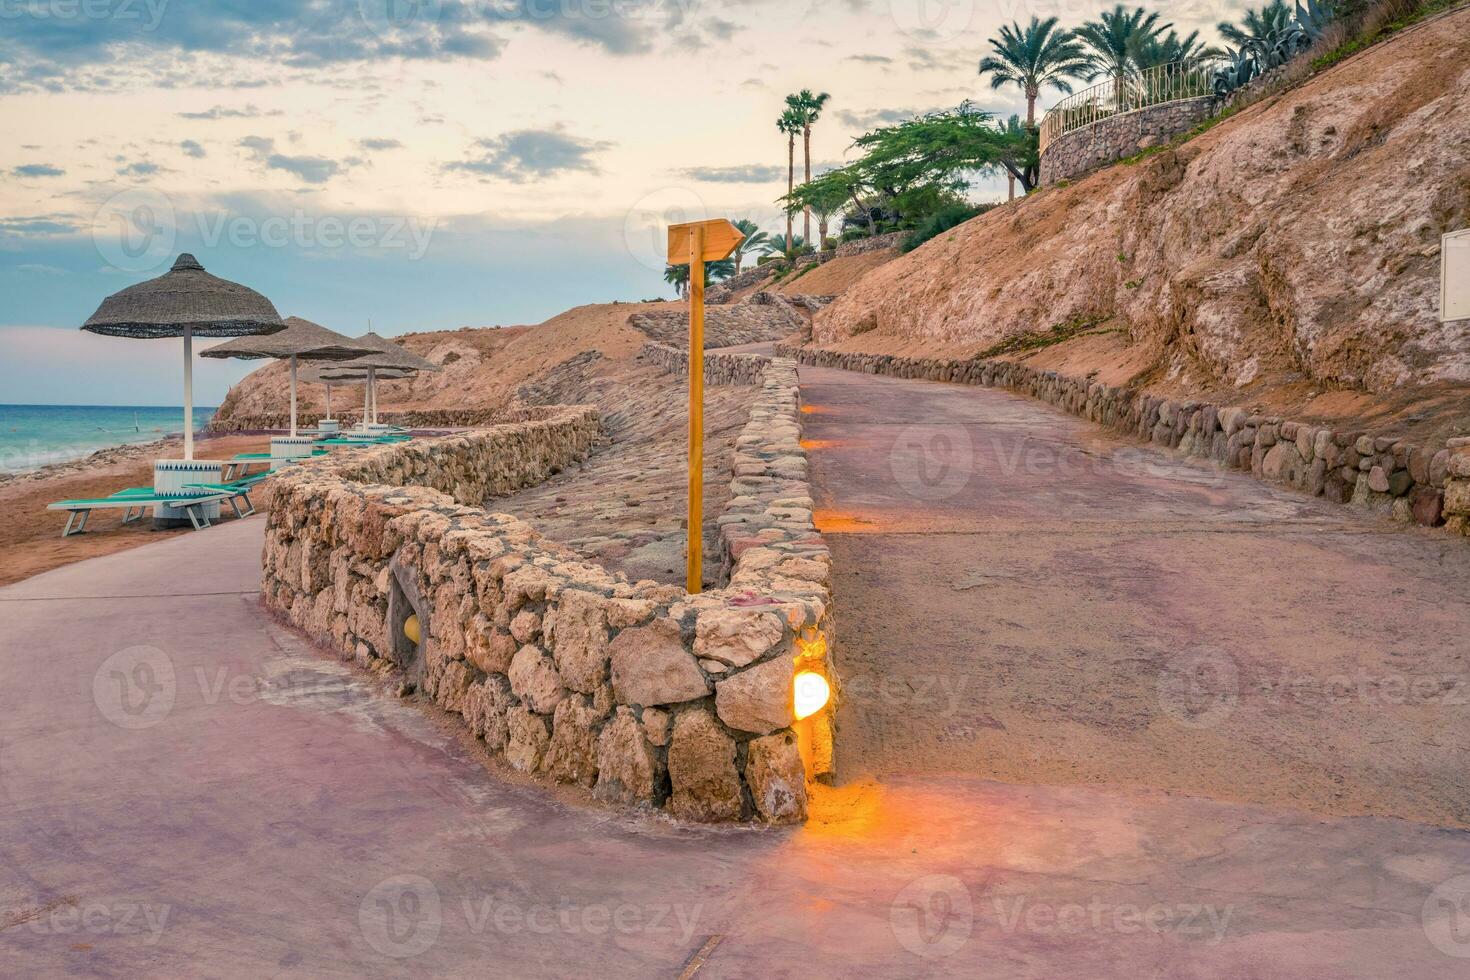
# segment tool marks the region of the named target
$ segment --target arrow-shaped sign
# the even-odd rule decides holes
[[[697,260],[692,254],[696,231],[702,229],[704,245],[702,255],[697,257],[698,261],[707,262],[719,261],[730,257],[744,240],[745,236],[736,226],[726,219],[714,219],[706,221],[671,225],[668,231],[668,264],[673,265],[685,265]]]

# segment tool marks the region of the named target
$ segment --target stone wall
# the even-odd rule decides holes
[[[728,303],[732,294],[763,282],[770,278],[780,266],[774,262],[745,268],[738,274],[708,288],[706,292],[706,304],[717,305]]]
[[[753,385],[762,382],[772,358],[754,354],[716,353],[705,352],[703,364],[706,383],[713,385]],[[685,349],[650,341],[644,344],[640,352],[640,358],[658,365],[667,372],[688,376],[689,352]]]
[[[1137,110],[1106,118],[1094,124],[1063,134],[1048,145],[1041,155],[1039,181],[1043,188],[1064,179],[1072,179],[1096,168],[1130,156],[1193,128],[1214,114],[1219,103],[1212,95]]]
[[[1470,440],[1453,440],[1445,449],[1433,450],[1362,430],[1334,430],[1311,423],[1251,414],[1247,409],[1190,401],[1176,401],[1006,361],[927,359],[809,349],[777,351],[809,364],[874,374],[1011,389],[1181,453],[1251,473],[1254,477],[1339,503],[1349,503],[1424,526],[1447,524],[1458,533],[1467,533],[1470,524]],[[1461,469],[1466,481],[1456,484]]]
[[[481,409],[448,410],[379,411],[378,420],[383,423],[417,429],[452,429],[478,427],[530,420],[537,415],[513,409],[485,408]],[[289,412],[211,418],[205,429],[212,432],[251,432],[285,430],[289,428],[290,420]],[[360,408],[333,412],[333,417],[341,422],[343,428],[360,425],[363,413]],[[303,428],[314,428],[323,416],[323,412],[298,412],[298,425]]]
[[[899,247],[910,232],[900,231],[855,240],[838,245],[835,255],[839,258],[851,257]]]
[[[800,330],[806,320],[786,305],[755,303],[743,303],[727,306],[707,306],[705,323],[705,348],[714,348],[784,339]],[[689,315],[687,311],[661,311],[635,314],[629,318],[629,324],[646,335],[653,341],[674,346],[687,346],[689,334]]]
[[[530,478],[554,460],[569,466],[590,445],[589,409],[562,409],[550,419],[419,443],[360,450],[302,464],[276,476],[264,551],[263,591],[268,605],[304,631],[366,668],[400,676],[404,691],[415,690],[456,715],[512,768],[581,787],[605,802],[662,808],[677,817],[703,821],[755,819],[784,824],[806,818],[807,780],[832,771],[831,705],[807,719],[794,718],[793,679],[800,670],[833,676],[829,654],[830,556],[813,524],[805,454],[799,443],[798,389],[794,362],[769,363],[737,448],[732,499],[719,519],[728,586],[698,596],[649,581],[632,583],[544,539],[527,522],[486,509],[479,494]],[[418,615],[422,639],[415,645],[401,627],[409,614]]]

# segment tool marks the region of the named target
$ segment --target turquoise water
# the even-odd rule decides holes
[[[99,449],[154,441],[182,431],[183,407],[0,405],[0,472],[24,471],[85,456]],[[196,430],[203,426],[216,410],[211,407],[195,407]]]

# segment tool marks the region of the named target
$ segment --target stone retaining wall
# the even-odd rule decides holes
[[[773,262],[762,265],[757,265],[744,269],[738,274],[708,288],[706,292],[706,303],[712,305],[726,304],[734,293],[765,281],[775,273],[779,266]]]
[[[444,410],[380,411],[377,419],[382,423],[418,429],[445,429],[478,427],[532,420],[538,417],[533,409],[531,414],[516,409],[484,408],[485,409]],[[290,412],[254,414],[210,419],[205,431],[218,432],[251,432],[289,429]],[[359,409],[333,412],[333,417],[342,423],[343,428],[360,425],[363,412]],[[314,428],[325,415],[321,412],[298,412],[298,425],[303,428]]]
[[[603,801],[660,808],[689,820],[795,822],[806,816],[807,780],[832,771],[831,706],[804,720],[794,718],[793,679],[800,670],[833,677],[829,654],[830,556],[814,526],[805,452],[801,449],[796,368],[790,360],[770,363],[737,446],[732,499],[719,519],[728,586],[698,596],[650,581],[632,583],[543,538],[525,521],[485,509],[482,496],[578,459],[592,442],[591,409],[564,409],[549,419],[418,443],[357,450],[300,465],[278,474],[267,525],[262,589],[269,607],[364,668],[391,674],[454,714],[511,767],[549,780],[581,786]],[[422,640],[414,645],[401,627],[410,613],[418,616]]]
[[[1314,424],[1252,414],[1245,409],[1190,401],[1176,401],[1006,361],[927,359],[809,349],[778,349],[778,353],[814,365],[890,376],[1006,388],[1033,397],[1095,422],[1128,432],[1161,446],[1247,472],[1264,481],[1283,485],[1339,503],[1349,503],[1389,515],[1401,522],[1433,526],[1447,523],[1457,533],[1470,533],[1470,440],[1452,440],[1448,447],[1437,450],[1413,446],[1401,440],[1360,430],[1334,430]]]
[[[705,322],[705,348],[716,348],[784,339],[800,330],[805,322],[804,318],[786,305],[761,303],[741,303],[727,306],[707,306]],[[656,342],[677,346],[687,345],[689,336],[689,315],[687,311],[660,311],[635,314],[629,318],[629,324]]]
[[[908,235],[908,231],[900,231],[855,240],[841,244],[836,250],[836,257],[841,258],[856,256],[898,247]]]
[[[1071,179],[1104,165],[1128,157],[1189,130],[1214,115],[1219,103],[1212,95],[1137,110],[1106,118],[1091,125],[1064,134],[1051,142],[1041,154],[1039,182],[1044,188],[1064,179]]]
[[[764,355],[732,353],[715,353],[705,352],[703,365],[706,383],[713,385],[753,385],[761,382],[772,360]],[[659,366],[667,372],[688,376],[689,352],[684,349],[650,341],[645,343],[640,352],[640,357]]]

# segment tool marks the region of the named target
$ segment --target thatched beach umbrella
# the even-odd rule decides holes
[[[375,384],[380,372],[396,371],[409,372],[426,371],[437,372],[443,370],[440,366],[370,331],[355,341],[374,348],[374,353],[335,365],[344,372],[366,371],[367,391],[364,427],[376,424]]]
[[[184,365],[185,459],[193,461],[193,426],[192,343],[194,337],[235,337],[276,333],[286,328],[274,306],[261,294],[242,285],[209,275],[192,255],[182,253],[166,275],[129,287],[106,298],[81,329],[94,333],[139,339],[184,338]]]
[[[300,377],[303,381],[323,384],[326,390],[326,417],[323,422],[332,421],[331,394],[334,385],[366,384],[368,377],[367,369],[348,370],[337,364],[329,364],[303,370]],[[384,380],[395,380],[411,376],[414,372],[385,370],[375,372],[377,378]],[[364,420],[368,417],[365,404]]]
[[[244,337],[218,345],[202,353],[203,357],[254,359],[267,358],[288,359],[290,366],[290,437],[297,438],[297,361],[347,361],[374,353],[374,348],[299,317],[286,319],[286,329],[271,335]]]

